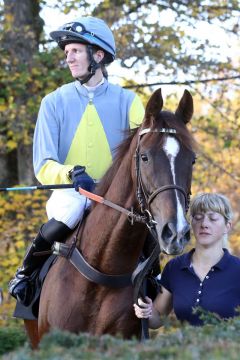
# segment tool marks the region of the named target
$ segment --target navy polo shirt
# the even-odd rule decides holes
[[[230,254],[227,249],[224,249],[224,254],[220,261],[210,269],[209,273],[205,277],[202,282],[194,271],[191,262],[192,255],[195,249],[190,251],[169,261],[164,268],[161,279],[162,286],[172,293],[173,299],[173,308],[177,318],[181,321],[186,321],[193,325],[201,325],[202,323],[197,314],[192,313],[193,308],[199,306],[208,311],[216,313],[222,318],[227,318],[239,315],[236,310],[236,307],[240,306],[240,259]]]

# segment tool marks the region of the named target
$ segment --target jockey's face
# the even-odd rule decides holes
[[[87,52],[87,48],[85,44],[77,43],[71,43],[66,45],[64,50],[66,58],[66,61],[68,65],[72,75],[75,78],[83,79],[89,72],[88,73],[89,62]]]

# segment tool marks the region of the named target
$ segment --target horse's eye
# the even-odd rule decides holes
[[[148,162],[148,156],[144,153],[140,154],[140,155],[143,162]]]

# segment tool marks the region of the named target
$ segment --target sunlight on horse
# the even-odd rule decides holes
[[[192,167],[195,157],[193,150],[194,141],[186,126],[193,114],[193,99],[186,89],[175,113],[167,111],[162,111],[163,101],[160,88],[151,97],[147,105],[144,120],[142,126],[129,134],[127,138],[119,147],[112,165],[96,189],[96,193],[116,204],[140,214],[151,222],[162,252],[169,254],[178,254],[182,252],[190,237],[189,225],[185,216],[188,208],[191,189]],[[125,338],[140,334],[140,320],[135,317],[133,309],[133,287],[129,285],[124,287],[116,288],[100,285],[90,281],[79,273],[67,259],[60,257],[51,268],[45,280],[41,295],[38,322],[25,320],[26,326],[33,345],[36,346],[40,338],[53,327],[77,333],[84,332],[99,335],[107,333],[113,335],[120,334]],[[142,222],[131,223],[126,215],[102,204],[94,203],[89,214],[82,225],[77,246],[87,262],[93,267],[102,273],[114,275],[132,273],[137,266],[148,232],[148,227]],[[40,333],[36,336],[37,325]],[[67,242],[72,242],[70,237]]]

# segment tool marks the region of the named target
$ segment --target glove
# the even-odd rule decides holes
[[[76,191],[78,192],[79,187],[80,187],[90,192],[91,192],[94,190],[95,184],[93,180],[85,171],[85,167],[83,166],[78,165],[74,167],[71,174],[72,181]]]

